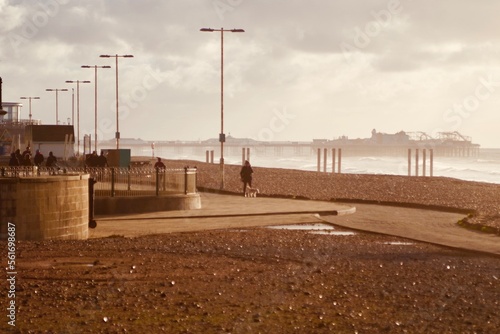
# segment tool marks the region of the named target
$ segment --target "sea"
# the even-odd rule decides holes
[[[468,157],[444,157],[434,156],[433,167],[433,176],[448,177],[464,180],[500,184],[500,148],[480,148],[478,156]],[[397,175],[408,175],[408,156],[342,156],[341,172],[348,174],[374,174]],[[280,168],[313,171],[318,171],[317,157],[313,155],[299,156],[259,156],[251,151],[250,158],[252,166],[261,167]],[[205,162],[205,155],[184,152],[178,153],[172,152],[157,152],[157,155],[167,159],[179,159],[194,160]],[[233,156],[225,155],[225,164],[242,164],[242,154]],[[134,148],[132,155],[152,156],[151,148]],[[415,175],[416,171],[415,162],[415,157],[412,157],[411,166],[411,175]],[[419,162],[419,176],[423,175],[423,159],[420,155]],[[427,155],[426,164],[426,176],[430,175],[430,161]],[[328,158],[326,172],[332,172],[331,158]],[[219,157],[215,156],[215,162],[218,163]],[[320,169],[324,170],[322,159]],[[337,171],[338,160],[334,169]]]

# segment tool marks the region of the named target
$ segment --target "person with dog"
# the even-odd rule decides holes
[[[252,187],[252,178],[253,170],[248,160],[247,159],[241,169],[240,174],[241,180],[243,183],[243,195],[245,195],[247,186]]]

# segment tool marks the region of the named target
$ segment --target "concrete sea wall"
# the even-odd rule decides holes
[[[0,239],[7,239],[7,227],[9,223],[15,225],[16,240],[78,239],[88,239],[89,204],[88,181],[89,175],[83,175],[64,175],[37,177],[0,178]]]

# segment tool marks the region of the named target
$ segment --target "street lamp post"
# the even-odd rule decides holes
[[[224,32],[246,32],[242,29],[223,29],[201,28],[200,31],[203,32],[212,32],[216,31],[221,33],[221,131],[219,135],[219,139],[221,146],[220,170],[221,176],[221,183],[220,188],[223,189],[224,187],[224,144],[225,140],[224,127],[224,115],[223,92],[223,62],[223,37]]]
[[[26,97],[22,96],[24,97],[20,97],[20,99],[28,99],[29,101],[29,124],[32,124],[32,105],[31,101],[34,99],[40,99],[40,97]]]
[[[83,65],[80,67],[85,68],[94,68],[95,74],[95,116],[94,114],[95,119],[94,126],[95,126],[94,141],[94,150],[97,152],[98,141],[97,136],[97,125],[98,121],[97,104],[97,69],[100,68],[111,68],[111,66],[104,66],[92,65],[94,66],[87,65]]]
[[[2,99],[2,88],[3,82],[1,76],[0,78],[0,116],[3,116],[7,114],[7,111],[3,110]]]
[[[61,91],[68,91],[68,89],[46,89],[46,91],[54,91],[56,92],[55,97],[56,95],[56,125],[60,124],[59,123],[58,114],[58,92]]]
[[[75,126],[74,125],[74,120],[75,104],[75,91],[74,93],[75,89],[74,88],[70,88],[72,89],[72,112],[71,125]]]
[[[80,129],[80,117],[79,119],[80,113],[79,93],[79,87],[80,83],[91,83],[91,81],[85,80],[84,81],[78,80],[67,80],[66,83],[76,83],[77,85],[77,153],[79,156],[80,141],[80,137],[79,133]]]
[[[115,54],[117,55],[100,55],[100,57],[105,58],[115,58],[116,80],[116,131],[115,135],[116,141],[116,148],[119,149],[120,132],[119,131],[119,108],[118,81],[118,58],[131,58],[135,56],[131,55],[121,55]]]

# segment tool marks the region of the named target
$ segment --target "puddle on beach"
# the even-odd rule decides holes
[[[308,233],[314,234],[327,235],[346,236],[354,235],[356,234],[355,232],[343,231],[312,231]]]
[[[341,236],[355,235],[355,232],[343,231],[336,231],[333,226],[326,224],[321,224],[305,224],[285,225],[269,226],[266,228],[275,229],[282,229],[291,230],[306,231],[312,234],[332,235]]]

